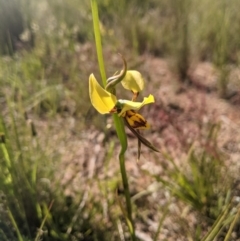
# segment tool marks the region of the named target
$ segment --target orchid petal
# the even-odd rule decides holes
[[[116,96],[107,91],[100,86],[93,74],[91,74],[89,78],[89,93],[91,102],[94,107],[98,112],[102,114],[106,114],[110,112],[114,107],[117,101]]]
[[[134,93],[137,93],[143,90],[144,86],[144,80],[140,72],[133,70],[128,70],[126,74],[122,81],[121,80],[122,85],[125,89],[130,90]]]
[[[122,109],[121,112],[117,115],[121,116],[128,110],[138,110],[145,105],[152,103],[154,103],[154,97],[153,95],[149,95],[147,98],[146,96],[142,102],[135,102],[127,100],[118,100],[122,106]]]

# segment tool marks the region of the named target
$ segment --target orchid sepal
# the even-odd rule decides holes
[[[110,110],[112,110],[117,102],[117,100],[116,96],[102,88],[98,82],[93,74],[91,74],[89,78],[89,94],[91,102],[95,109],[101,114],[106,114],[110,113]]]

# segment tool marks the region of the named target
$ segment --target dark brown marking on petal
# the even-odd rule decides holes
[[[128,110],[127,112],[126,110],[126,115],[130,118],[136,114],[137,113],[132,110]]]
[[[138,119],[141,121],[134,121],[134,125],[133,128],[146,127],[147,127],[147,121],[145,121],[141,119]]]

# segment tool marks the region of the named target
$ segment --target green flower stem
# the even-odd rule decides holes
[[[126,216],[128,226],[132,237],[132,240],[135,240],[135,232],[134,225],[132,217],[132,210],[130,193],[129,188],[128,179],[126,171],[125,162],[125,153],[127,149],[127,138],[124,126],[124,123],[122,118],[119,118],[117,114],[114,114],[113,117],[116,130],[117,134],[121,144],[121,150],[119,156],[119,160],[121,173],[124,191],[125,199],[126,199],[127,213],[127,218]]]
[[[99,21],[98,10],[97,1],[95,0],[91,0],[91,6],[92,12],[93,24],[95,39],[97,54],[99,66],[100,71],[102,80],[102,82],[105,88],[106,84],[106,74],[104,64],[102,49],[101,38],[100,30],[99,25]]]
[[[127,175],[126,171],[125,162],[125,153],[127,149],[127,138],[124,126],[123,120],[116,114],[114,114],[113,117],[117,135],[121,144],[121,150],[119,156],[120,168],[122,179],[123,184],[127,210],[127,216],[126,218],[128,227],[133,241],[137,240],[136,239],[135,236],[135,232],[134,225],[132,217],[132,210],[130,194]],[[106,87],[106,75],[104,65],[103,55],[102,51],[101,36],[100,32],[99,23],[98,9],[96,0],[91,0],[91,4],[93,21],[95,40],[98,59],[99,66],[101,75],[102,81],[104,88]]]

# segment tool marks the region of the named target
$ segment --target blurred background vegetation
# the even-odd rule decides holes
[[[90,1],[86,0],[0,0],[0,142],[1,146],[0,157],[1,172],[0,177],[0,240],[128,240],[127,234],[123,239],[118,225],[122,222],[120,212],[112,210],[108,221],[99,222],[104,214],[104,209],[99,200],[104,200],[110,207],[115,205],[113,192],[118,185],[116,179],[107,179],[98,185],[102,196],[95,199],[94,193],[89,193],[79,185],[77,196],[66,195],[60,181],[55,178],[62,152],[55,145],[50,132],[54,127],[56,118],[73,117],[77,122],[75,131],[78,135],[86,128],[89,118],[100,131],[106,131],[104,118],[91,119],[95,114],[90,108],[88,96],[88,75],[94,71],[98,77],[96,54],[94,48],[94,41]],[[240,61],[240,0],[144,0],[123,0],[119,1],[99,0],[98,3],[105,56],[119,52],[128,57],[131,66],[138,66],[138,57],[145,54],[166,59],[180,82],[188,84],[192,81],[190,71],[194,64],[203,61],[211,62],[218,73],[217,88],[220,98],[227,98],[239,90],[239,85],[232,85],[230,76],[232,69],[238,68]],[[233,222],[236,212],[226,208],[233,184],[230,177],[223,186],[221,181],[226,171],[221,154],[213,155],[201,150],[199,156],[192,152],[188,156],[190,175],[175,167],[174,171],[170,173],[171,181],[154,176],[152,178],[170,189],[173,194],[203,214],[206,222],[211,226],[223,210],[229,211],[229,220],[219,226],[220,231]],[[107,74],[111,74],[116,70],[112,63],[113,59],[106,57]],[[107,148],[105,159],[107,164],[112,155],[113,141]],[[191,238],[182,240],[200,240],[203,235],[199,229]],[[58,124],[58,128],[63,129],[69,127]],[[208,141],[215,138],[210,132]],[[49,124],[41,124],[41,120],[45,120]],[[205,167],[211,163],[211,170]],[[34,120],[38,120],[37,129]],[[152,240],[158,240],[157,234]],[[168,155],[166,159],[173,160]],[[217,199],[216,192],[221,198]],[[44,134],[45,138],[38,137]],[[94,176],[96,183],[98,178]]]

